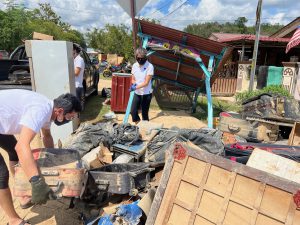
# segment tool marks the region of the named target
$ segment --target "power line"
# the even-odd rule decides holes
[[[172,11],[166,15],[158,19],[160,20],[165,18],[166,17],[167,17],[172,14],[179,9],[186,3],[190,0],[187,0],[185,1]]]
[[[164,20],[170,20],[170,19],[174,21],[194,21],[209,22],[223,22],[230,21],[234,21],[237,19],[229,19],[219,20],[221,19],[215,20],[211,20],[195,19],[178,19],[168,18]],[[284,16],[286,17],[281,17],[279,18],[286,19],[292,19],[297,17],[292,17]],[[269,18],[262,18],[260,19],[267,20],[273,20],[277,18],[271,17]],[[250,20],[254,20],[254,21],[257,19],[253,18],[249,18],[249,20],[247,17],[248,22]]]
[[[143,17],[149,17],[149,16],[154,14],[167,6],[172,2],[172,0],[168,2],[159,8],[157,9],[153,12]]]

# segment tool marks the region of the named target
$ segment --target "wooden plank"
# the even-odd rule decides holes
[[[204,191],[201,199],[200,204],[198,209],[197,214],[209,221],[213,223],[217,223],[219,219],[219,214],[222,208],[223,201],[223,197],[220,196],[214,193],[212,193],[208,191]]]
[[[255,225],[256,223],[257,218],[259,211],[261,203],[264,193],[266,185],[265,183],[260,183],[260,184],[257,195],[254,205],[252,212],[251,219],[250,225],[251,223],[251,225]]]
[[[165,210],[160,210],[158,215],[158,219],[156,220],[155,224],[166,224],[167,220],[168,220],[169,216],[173,209],[171,204],[168,203],[173,202],[174,202],[177,191],[179,184],[180,179],[183,173],[187,159],[180,161],[176,160],[174,163],[174,167],[172,170],[169,183],[167,189],[168,195],[164,195],[163,203],[162,208]],[[172,154],[170,152],[169,158],[172,158]]]
[[[33,40],[54,40],[54,37],[50,35],[42,34],[44,33],[33,32]]]
[[[285,221],[287,217],[289,207],[292,200],[292,194],[268,185],[267,185],[263,196],[260,208],[260,212],[273,218],[280,221],[285,222]]]
[[[288,141],[288,145],[295,146],[296,146],[300,145],[300,124],[299,122],[295,122]]]
[[[204,223],[202,224],[207,224],[211,223],[203,218],[196,216],[196,214],[198,210],[203,193],[204,189],[202,188],[200,188],[196,198],[196,200],[194,204],[194,210],[193,210],[189,220],[189,225],[193,225],[195,220],[195,224],[200,223],[198,224]],[[201,187],[203,187],[207,179],[211,166],[210,164],[205,164],[205,169],[203,174],[204,174],[201,181],[200,186]]]
[[[251,214],[252,210],[240,204],[233,202],[229,202],[227,210],[224,221],[221,223],[218,224],[234,225],[232,224],[245,225],[249,225],[251,220]]]
[[[269,152],[258,149],[254,149],[247,163],[247,166],[261,170],[288,180],[300,183],[300,164],[295,161],[274,154]]]
[[[166,192],[169,194],[163,196],[162,203],[162,204],[160,207],[161,210],[159,212],[157,216],[157,219],[155,224],[162,224],[168,209],[171,204],[168,204],[172,201],[175,201],[173,200],[174,192],[175,188],[179,182],[180,177],[176,174],[181,174],[179,173],[183,170],[182,166],[183,165],[176,162],[175,162],[173,167],[172,172],[170,176],[170,179],[166,188]],[[160,179],[163,180],[164,178]]]
[[[237,79],[234,79],[234,87],[232,91],[232,93],[235,93],[236,92],[237,84]]]
[[[198,224],[205,224],[210,225],[215,224],[226,225],[258,224],[263,225],[273,224],[298,225],[297,220],[300,216],[292,197],[295,192],[300,189],[300,184],[276,177],[264,172],[222,158],[203,151],[196,150],[189,146],[181,143],[182,149],[181,159],[168,161],[165,167],[164,176],[166,180],[162,179],[161,183],[155,196],[153,204],[146,224],[187,224],[191,225]],[[196,180],[197,175],[191,168],[200,168],[201,183]],[[168,152],[171,157],[179,157],[174,155],[174,144]],[[172,165],[181,165],[178,169],[172,170],[176,167]],[[168,185],[168,180],[172,181],[173,185]]]
[[[230,210],[231,210],[231,206],[233,207],[232,211],[233,210],[237,207],[235,207],[235,203],[233,203],[229,201],[233,188],[235,179],[237,174],[235,172],[231,172],[229,179],[228,185],[226,187],[226,191],[225,196],[223,201],[223,205],[221,211],[219,215],[219,219],[217,224],[221,224],[220,225],[224,223],[225,224],[232,224],[234,220],[235,221],[240,220],[235,215],[235,213],[232,214]],[[227,215],[231,215],[232,216],[227,216]],[[249,212],[245,213],[248,214],[248,213]],[[243,211],[245,210],[240,210]]]

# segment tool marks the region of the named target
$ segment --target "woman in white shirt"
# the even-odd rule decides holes
[[[133,64],[131,74],[132,72],[132,84],[130,90],[135,92],[131,110],[132,121],[136,123],[140,122],[140,118],[138,114],[140,106],[142,110],[142,120],[149,121],[149,109],[152,97],[152,92],[153,92],[151,79],[152,80],[154,69],[153,65],[147,60],[147,53],[146,49],[142,48],[138,48],[135,53],[136,62]]]

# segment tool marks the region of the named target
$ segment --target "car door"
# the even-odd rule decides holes
[[[81,51],[81,55],[84,60],[85,64],[84,79],[85,84],[86,82],[86,92],[88,92],[91,86],[92,75],[91,66],[91,62],[87,54],[83,51]]]

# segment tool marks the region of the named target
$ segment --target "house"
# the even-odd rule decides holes
[[[257,59],[257,65],[265,65],[282,66],[281,62],[289,62],[291,57],[300,55],[300,46],[294,48],[289,51],[288,54],[285,54],[285,50],[286,46],[296,29],[300,24],[300,16],[270,36],[260,35],[259,49]],[[251,34],[240,34],[218,33],[212,33],[209,39],[228,44],[234,47],[236,51],[233,55],[233,61],[247,61],[252,58],[253,51],[255,39],[255,35]]]
[[[297,17],[296,19],[291,22],[287,25],[282,28],[274,33],[275,34],[270,35],[270,37],[275,38],[291,38],[293,35],[296,29],[300,24],[300,17]]]
[[[300,55],[300,46],[295,47],[290,50],[286,55],[285,51],[286,47],[289,41],[296,29],[300,24],[300,16],[273,34],[269,36],[261,35],[260,38],[258,51],[257,58],[257,68],[256,75],[260,66],[271,66],[282,67],[284,62],[299,61]],[[255,34],[241,34],[219,33],[212,33],[208,39],[231,45],[234,49],[231,60],[229,60],[227,64],[227,68],[224,68],[224,74],[220,73],[220,77],[223,78],[228,74],[238,76],[238,68],[241,64],[248,65],[243,69],[247,71],[249,77],[251,59],[253,56],[253,52],[255,40]],[[248,85],[244,85],[244,89]],[[217,83],[213,85],[217,86]],[[233,76],[230,77],[232,80]]]

